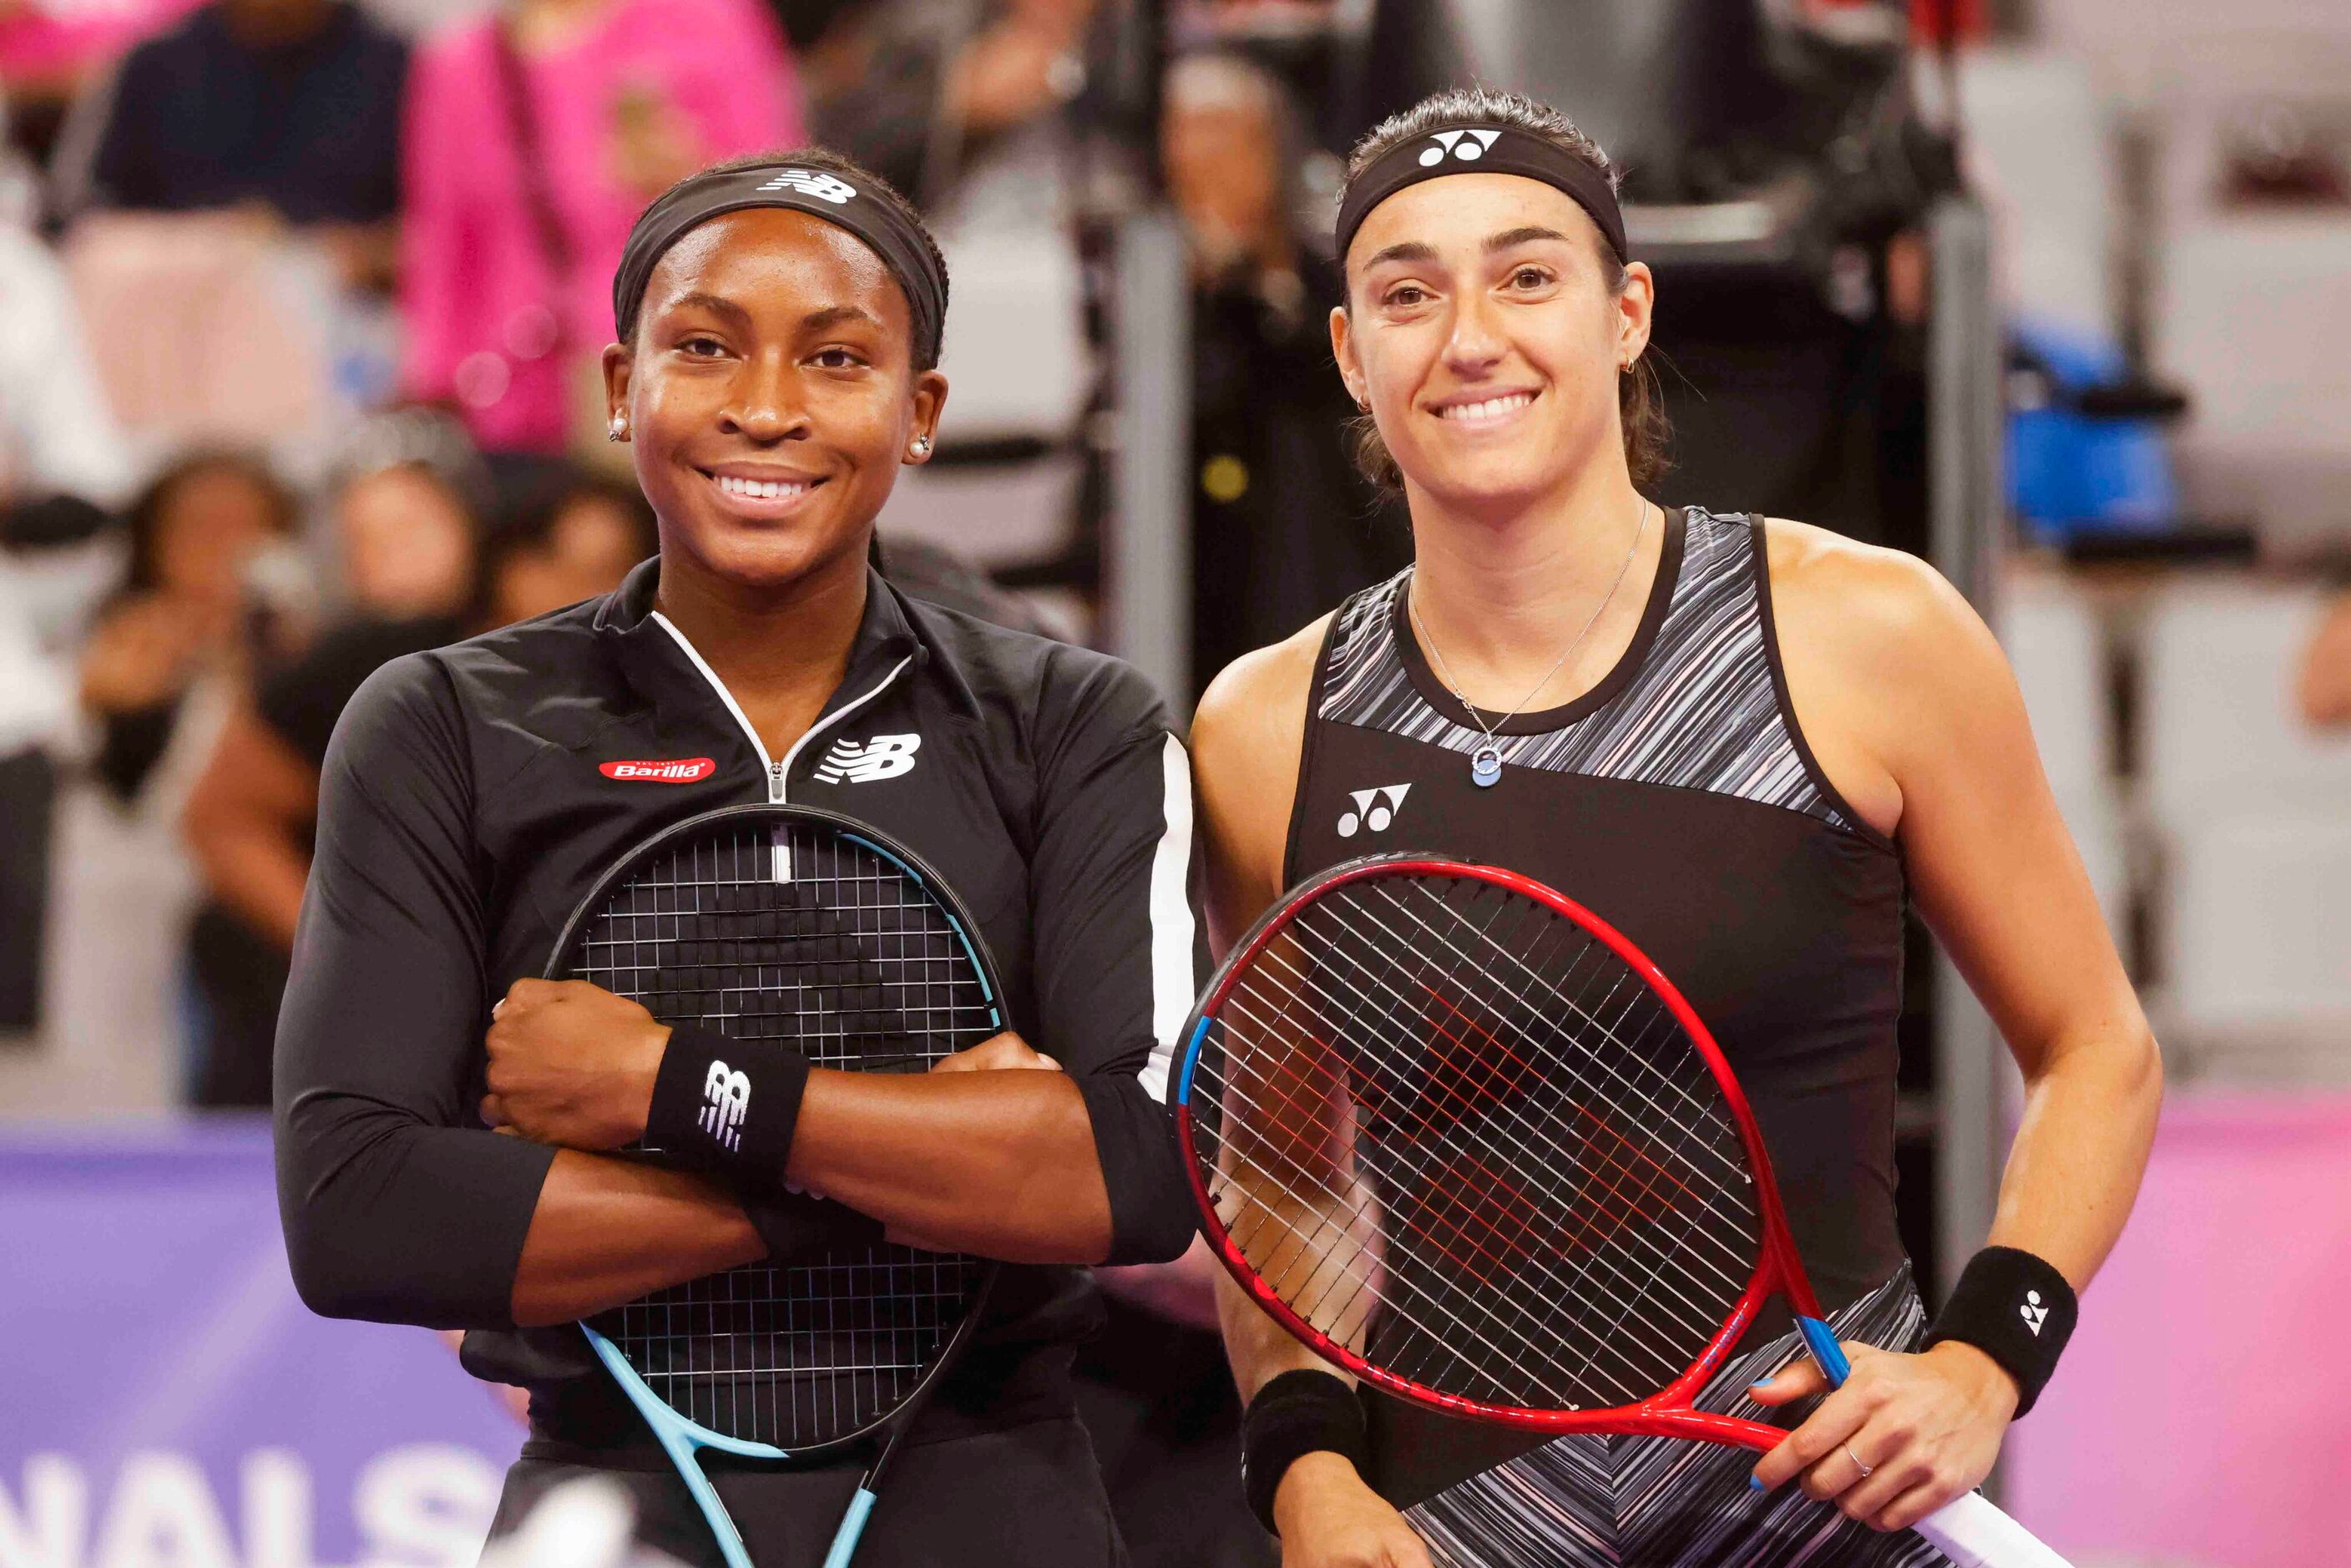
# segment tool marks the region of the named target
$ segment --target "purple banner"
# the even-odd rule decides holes
[[[319,1320],[297,1298],[285,1262],[266,1124],[244,1121],[94,1128],[0,1127],[0,1568],[412,1568],[473,1563],[521,1430],[491,1389],[465,1375],[441,1337],[423,1330]]]

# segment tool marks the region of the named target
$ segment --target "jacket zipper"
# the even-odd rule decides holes
[[[912,655],[904,656],[872,687],[850,702],[821,716],[792,743],[781,758],[771,760],[763,741],[730,692],[685,636],[657,610],[652,616],[674,640],[695,667],[716,692],[749,742],[767,773],[768,804],[787,804],[787,777],[793,760],[810,739],[881,695],[912,661]]]

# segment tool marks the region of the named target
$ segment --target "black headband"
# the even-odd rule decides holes
[[[917,363],[935,364],[939,353],[947,291],[946,277],[921,231],[891,202],[874,192],[862,190],[834,172],[778,161],[752,168],[694,175],[667,192],[643,213],[630,235],[613,284],[614,318],[620,341],[631,341],[650,276],[661,256],[688,231],[712,218],[738,210],[770,207],[803,212],[849,231],[876,253],[899,283],[911,308]]]
[[[1380,156],[1348,187],[1336,224],[1337,254],[1343,267],[1353,237],[1374,208],[1408,185],[1446,175],[1483,172],[1511,174],[1535,179],[1564,193],[1591,216],[1620,262],[1629,259],[1622,214],[1607,176],[1583,160],[1523,131],[1470,124],[1436,128],[1430,134],[1402,142]]]

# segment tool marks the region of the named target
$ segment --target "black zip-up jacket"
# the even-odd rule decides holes
[[[1204,969],[1187,761],[1165,706],[1140,674],[1116,660],[905,599],[876,574],[843,684],[790,752],[771,760],[728,694],[653,601],[656,563],[646,562],[612,596],[384,666],[341,716],[323,768],[317,844],[276,1046],[276,1134],[281,1208],[294,1278],[306,1302],[329,1315],[476,1330],[465,1359],[481,1375],[533,1385],[541,1446],[608,1440],[615,1409],[576,1329],[514,1331],[509,1301],[521,1247],[553,1150],[486,1131],[477,1117],[490,1006],[517,977],[539,974],[575,902],[620,853],[663,826],[724,804],[787,800],[846,812],[899,837],[932,863],[969,905],[1002,972],[1011,1027],[1066,1068],[1086,1102],[1113,1214],[1112,1262],[1170,1260],[1189,1242],[1193,1208],[1165,1104],[1170,1058]],[[938,1402],[986,1425],[1008,1421],[1050,1385],[1098,1311],[1082,1270],[1012,1266],[998,1289],[962,1395]]]

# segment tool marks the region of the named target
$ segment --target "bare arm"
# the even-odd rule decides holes
[[[1223,672],[1204,695],[1194,723],[1195,771],[1207,859],[1211,942],[1220,958],[1284,892],[1287,838],[1301,758],[1311,678],[1328,618],[1277,645],[1248,655]],[[1287,1568],[1427,1568],[1426,1549],[1395,1510],[1376,1494],[1343,1454],[1317,1450],[1296,1458],[1279,1483],[1273,1505]],[[1228,1357],[1244,1407],[1272,1379],[1292,1370],[1311,1369],[1343,1377],[1257,1306],[1232,1280],[1219,1272],[1216,1302]]]
[[[714,1271],[758,1260],[766,1251],[763,1242],[738,1204],[716,1186],[681,1172],[565,1150],[556,1153],[530,1219],[513,1287],[512,1310],[515,1322],[526,1328],[569,1322]]]
[[[973,1048],[923,1077],[814,1070],[809,1075],[783,1176],[789,1186],[837,1200],[925,1245],[1022,1262],[1099,1263],[1111,1250],[1111,1214],[1088,1110],[1077,1085],[1060,1071],[970,1071],[1051,1065],[1007,1033]],[[584,982],[522,979],[509,988],[486,1037],[490,1092],[481,1107],[486,1121],[568,1150],[611,1150],[642,1137],[671,1031],[637,1003]]]
[[[217,742],[183,809],[182,831],[214,896],[261,932],[291,949],[310,860],[303,840],[316,815],[319,779],[315,768],[246,704],[240,704],[223,727]]]
[[[1898,841],[1921,910],[2001,1030],[2028,1086],[2024,1115],[2009,1158],[1991,1240],[2041,1256],[2082,1289],[2096,1271],[2126,1221],[2151,1145],[2162,1086],[2158,1053],[2043,772],[2018,689],[1993,636],[1956,591],[1920,562],[1791,525],[1772,525],[1771,570],[1783,657],[1798,716],[1824,769],[1855,808]],[[2013,1380],[1973,1346],[1949,1341],[1921,1356],[1858,1355],[1855,1378],[1757,1470],[1771,1485],[1806,1468],[1806,1489],[1883,1529],[1902,1528],[1978,1482],[1989,1469],[2019,1397]],[[1773,1381],[1775,1404],[1813,1388],[1810,1373],[1790,1373]],[[1869,1457],[1876,1475],[1861,1480],[1834,1456],[1845,1443]]]

